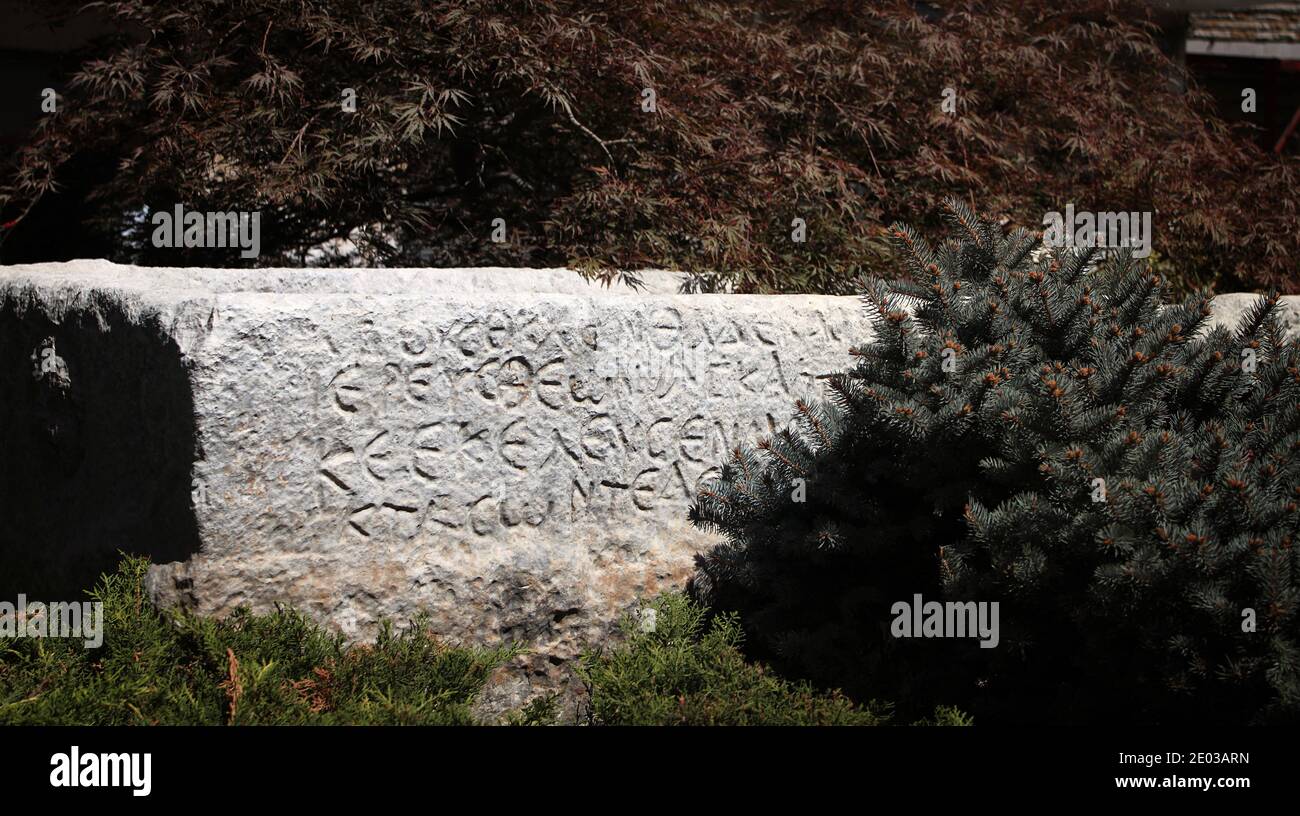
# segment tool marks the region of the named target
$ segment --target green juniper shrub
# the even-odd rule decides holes
[[[87,650],[80,639],[0,638],[0,724],[128,725],[151,724],[383,724],[468,725],[480,723],[470,706],[494,670],[519,652],[516,648],[468,649],[443,646],[419,621],[399,634],[385,624],[373,644],[349,645],[299,613],[285,608],[263,616],[241,609],[221,620],[156,610],[145,598],[143,585],[148,561],[130,556],[89,595],[104,604],[103,646]],[[624,622],[625,641],[584,655],[580,671],[591,693],[590,722],[600,724],[883,724],[889,720],[889,705],[858,706],[838,693],[827,694],[781,679],[762,666],[745,662],[740,650],[741,629],[733,615],[716,616],[681,595],[666,595],[646,605],[658,614],[655,632],[641,632],[633,618]],[[558,694],[542,695],[499,718],[506,725],[552,725],[560,721]],[[972,719],[956,709],[940,706],[918,725],[970,725]]]
[[[1039,236],[1020,229],[1008,235],[951,199],[946,214],[955,236],[934,247],[906,226],[893,230],[912,281],[867,283],[865,301],[875,340],[853,351],[854,367],[829,377],[826,402],[797,402],[792,425],[755,446],[738,448],[717,479],[701,486],[691,513],[696,525],[724,532],[726,541],[701,558],[694,591],[717,607],[741,612],[752,655],[772,660],[779,669],[863,699],[882,697],[913,713],[951,702],[985,722],[1273,722],[1294,720],[1300,707],[1300,572],[1295,545],[1300,518],[1300,354],[1277,320],[1278,299],[1262,296],[1236,327],[1211,329],[1208,291],[1163,308],[1167,282],[1125,251],[1103,257],[1097,249],[1054,250],[1032,260]],[[891,631],[895,602],[925,600],[1000,603],[1000,644],[985,650],[970,638],[898,638]]]
[[[537,726],[558,724],[560,716],[560,695],[555,693],[541,695],[532,699],[519,709],[505,713],[504,724],[515,726]]]
[[[142,583],[148,565],[145,559],[128,558],[90,594],[105,605],[103,646],[87,650],[80,639],[0,638],[0,723],[106,725],[143,724],[474,724],[470,705],[493,671],[518,652],[513,648],[477,649],[454,648],[438,642],[419,621],[398,634],[386,625],[374,644],[349,646],[296,611],[285,609],[259,616],[243,610],[221,620],[158,612],[145,600]],[[526,710],[508,714],[509,722],[534,723],[553,716],[553,709],[535,701]]]
[[[975,724],[972,716],[955,707],[941,705],[936,707],[932,715],[917,721],[913,724],[920,726],[967,726]]]
[[[747,663],[741,650],[742,630],[734,614],[711,615],[708,610],[681,594],[666,594],[645,605],[640,615],[627,616],[622,625],[625,640],[618,644],[585,654],[579,670],[589,689],[589,721],[602,725],[879,725],[889,722],[889,706],[876,703],[859,706],[837,692],[819,693],[805,683],[791,683],[761,664]],[[938,709],[929,724],[970,724],[969,718],[954,709]]]

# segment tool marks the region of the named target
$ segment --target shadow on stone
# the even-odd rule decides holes
[[[52,307],[30,290],[0,293],[0,599],[13,601],[20,592],[32,600],[78,600],[100,574],[114,570],[120,552],[147,557],[157,564],[185,559],[198,550],[199,538],[191,497],[192,466],[197,452],[192,394],[183,356],[154,313],[134,314],[115,297],[95,292],[69,295],[66,305]]]

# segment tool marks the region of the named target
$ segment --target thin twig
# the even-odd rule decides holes
[[[569,105],[563,105],[565,111],[572,123],[598,143],[609,159],[611,169],[617,178],[617,171],[614,167],[614,159],[608,147],[611,144],[616,144],[629,141],[625,139],[606,141],[602,139],[596,134],[576,119]]]
[[[286,153],[279,162],[282,166],[294,151],[295,147],[300,147],[302,138],[306,130],[317,117],[314,114],[299,130]]]

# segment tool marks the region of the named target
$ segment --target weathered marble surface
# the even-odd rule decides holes
[[[127,314],[118,323],[153,315],[151,342],[174,350],[170,379],[188,383],[195,457],[140,473],[124,464],[136,446],[125,446],[99,468],[102,478],[140,482],[128,490],[155,495],[150,479],[183,477],[196,529],[196,547],[150,573],[154,596],[218,615],[246,603],[262,609],[288,601],[350,635],[367,636],[381,616],[401,621],[428,610],[437,631],[463,641],[520,640],[557,661],[572,657],[638,598],[682,585],[709,539],[685,519],[695,483],[739,443],[767,433],[787,419],[794,399],[820,393],[815,377],[840,367],[867,330],[855,298],[665,294],[676,281],[650,278],[652,295],[524,270],[482,270],[398,272],[384,293],[376,271],[278,272],[265,277],[219,270],[135,270],[84,264],[5,269],[0,279],[25,291],[26,315],[50,314],[53,322],[101,307],[100,289]],[[11,337],[20,365],[50,332],[76,392],[87,350],[105,341],[81,319],[78,330],[33,324]],[[155,370],[116,362],[112,382],[78,398],[84,413],[125,395],[148,394]],[[140,409],[142,427],[180,419],[178,405]],[[97,547],[104,524],[68,531],[83,549]]]

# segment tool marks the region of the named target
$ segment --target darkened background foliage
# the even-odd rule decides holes
[[[60,207],[56,184],[90,200],[99,235],[111,237],[117,259],[156,264],[244,265],[235,252],[154,250],[140,208],[260,209],[263,213],[262,263],[345,262],[305,254],[327,240],[352,234],[366,263],[393,265],[571,265],[608,270],[666,267],[728,277],[741,291],[847,291],[862,269],[889,274],[880,228],[896,219],[930,227],[943,195],[977,198],[987,210],[1037,228],[1046,209],[1152,210],[1161,268],[1179,285],[1300,290],[1294,266],[1300,243],[1296,159],[1271,157],[1217,118],[1205,94],[1182,88],[1181,69],[1158,49],[1146,4],[1122,0],[954,2],[754,2],[418,0],[375,2],[284,0],[196,0],[183,4],[130,1],[89,4],[119,31],[92,44],[64,90],[58,114],[44,117],[0,184],[8,262],[41,258],[72,214],[42,218],[42,208]],[[957,115],[941,112],[943,88],[957,90]],[[789,240],[795,216],[808,222],[807,243]],[[509,241],[489,241],[494,218],[505,219]],[[342,112],[341,93],[356,89],[357,113]],[[641,109],[647,87],[656,94],[657,112]]]

